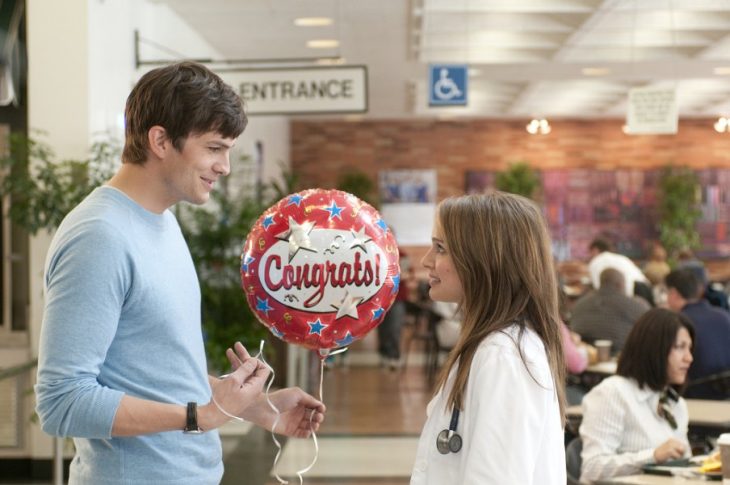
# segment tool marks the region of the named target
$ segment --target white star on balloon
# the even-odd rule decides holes
[[[349,316],[355,319],[359,319],[359,315],[357,311],[357,306],[363,301],[363,297],[357,297],[352,295],[347,291],[343,299],[339,305],[331,304],[331,306],[338,310],[335,319],[335,321],[345,316]]]
[[[301,224],[297,223],[290,215],[289,220],[289,230],[282,233],[276,236],[279,240],[287,241],[289,245],[289,263],[300,249],[317,253],[315,248],[312,247],[312,243],[309,234],[314,228],[314,223],[308,221]]]
[[[361,227],[357,232],[350,230],[353,237],[353,240],[350,246],[350,250],[351,249],[358,247],[362,249],[366,254],[367,252],[366,243],[372,241],[372,238],[365,234],[365,227]]]

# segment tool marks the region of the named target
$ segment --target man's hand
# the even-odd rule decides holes
[[[306,438],[319,429],[319,424],[324,421],[325,405],[299,388],[293,387],[270,393],[268,397],[281,414],[276,429],[277,433],[293,437]],[[237,415],[266,429],[271,430],[277,416],[267,401],[265,395],[261,394],[243,413]],[[243,345],[237,342],[232,349],[228,349],[226,353],[233,369],[237,370],[249,355]]]
[[[250,357],[245,349],[241,344],[237,343],[234,350],[227,350],[236,356],[237,362],[233,372],[223,379],[210,379],[213,397],[220,407],[228,413],[240,417],[250,405],[258,400],[269,375],[269,371],[260,360]],[[216,428],[227,422],[230,418],[220,411],[212,400],[208,404],[199,408],[199,425],[205,431]]]
[[[654,450],[655,463],[661,463],[670,460],[678,459],[684,457],[685,448],[685,444],[682,442],[674,438],[670,438]]]
[[[276,429],[277,433],[292,437],[308,438],[312,432],[316,432],[323,421],[326,409],[325,405],[298,387],[290,387],[269,394],[269,398],[281,414]],[[269,430],[273,427],[276,414],[270,407],[265,395],[261,395],[256,401],[244,411],[243,418]]]

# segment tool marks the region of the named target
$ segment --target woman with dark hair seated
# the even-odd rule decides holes
[[[607,378],[589,392],[583,399],[583,420],[579,431],[583,442],[581,480],[587,482],[640,472],[642,466],[690,456],[690,448],[687,437],[688,415],[686,403],[677,391],[685,382],[687,372],[692,360],[694,329],[689,319],[683,315],[666,309],[656,308],[645,313],[635,324],[628,336],[618,362],[617,375]]]

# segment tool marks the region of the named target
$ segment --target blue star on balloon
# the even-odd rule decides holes
[[[256,310],[263,312],[268,316],[268,312],[272,310],[273,310],[273,308],[269,306],[268,298],[264,299],[257,297],[256,298],[257,301],[256,306]]]
[[[264,229],[268,229],[273,223],[274,225],[274,216],[272,215],[270,215],[265,217],[262,223]]]
[[[312,322],[307,322],[307,323],[310,327],[309,335],[314,334],[321,335],[322,330],[328,326],[322,323],[319,318],[316,321]]]
[[[281,331],[279,331],[275,326],[271,326],[273,327],[270,327],[270,331],[276,336],[281,339],[283,339],[284,335]]]
[[[330,212],[329,220],[331,220],[336,217],[337,218],[341,219],[341,213],[344,208],[342,207],[338,207],[334,201],[332,201],[332,205],[324,209]]]
[[[335,341],[338,346],[341,347],[347,346],[355,340],[350,331],[347,331],[347,332],[344,338]]]
[[[380,219],[379,218],[376,222],[376,225],[385,232],[389,231],[388,230],[388,227],[384,220]]]
[[[376,320],[382,317],[385,311],[384,310],[382,307],[377,308],[379,309],[373,310],[372,309],[373,315],[373,316],[372,320]]]
[[[250,256],[251,255],[246,255],[243,259],[242,266],[242,270],[247,273],[249,269],[249,265],[257,259]]]
[[[397,293],[399,289],[400,279],[400,275],[395,275],[391,277],[394,284],[392,291],[391,289],[391,294],[395,294]]]
[[[288,197],[288,202],[287,206],[291,205],[295,205],[299,207],[303,199],[303,197],[297,194],[295,194]]]

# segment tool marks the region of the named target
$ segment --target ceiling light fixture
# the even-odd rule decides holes
[[[315,61],[315,64],[320,65],[340,65],[345,64],[345,58],[343,57],[331,57],[329,58],[320,58]]]
[[[312,27],[327,26],[333,24],[333,19],[328,17],[301,17],[295,19],[293,23],[297,26],[306,27]]]
[[[527,132],[533,135],[537,134],[546,135],[551,132],[551,127],[548,121],[544,118],[539,120],[535,119],[531,120],[530,122],[526,127]]]
[[[611,69],[604,67],[585,67],[580,70],[584,76],[591,77],[598,77],[605,76],[611,73]]]
[[[723,117],[719,117],[717,121],[713,125],[715,130],[719,133],[724,133],[730,131],[730,118]]]
[[[318,39],[312,40],[307,41],[307,47],[310,48],[318,49],[337,48],[339,45],[339,41],[335,39]]]

